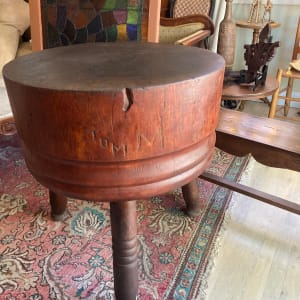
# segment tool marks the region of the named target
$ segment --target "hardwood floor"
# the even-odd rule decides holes
[[[207,299],[252,299],[283,299],[292,300],[300,299],[300,287],[299,283],[300,273],[300,217],[296,215],[235,193],[226,217],[225,223],[218,242],[219,252],[215,259],[213,268],[208,280]],[[269,168],[259,164],[252,160],[249,166],[248,173],[241,179],[243,183],[280,196],[287,199],[300,203],[300,174],[292,171]],[[271,182],[270,178],[275,178]]]
[[[254,101],[246,101],[244,111],[250,113],[260,116],[268,117],[269,107],[269,106],[262,102]],[[296,119],[299,119],[299,123],[300,121],[300,116],[297,114],[300,110],[300,108],[297,108],[291,107],[289,113],[290,116]],[[283,116],[283,109],[280,109],[278,112],[278,116]],[[280,108],[279,105],[278,108]]]
[[[207,280],[207,290],[204,299],[215,300],[300,300],[300,216],[285,211],[234,192],[231,204],[226,214],[225,221],[215,248],[216,255],[210,267],[211,271]],[[247,170],[241,179],[241,183],[284,198],[295,202],[300,203],[300,173],[288,170],[265,167],[251,159]],[[256,114],[264,115],[269,109],[262,103],[246,103],[245,111]]]

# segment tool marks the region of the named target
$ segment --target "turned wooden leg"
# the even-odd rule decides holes
[[[294,78],[289,78],[288,81],[287,89],[286,93],[286,97],[284,107],[284,116],[287,116],[290,108],[290,102],[291,102],[290,98],[292,97],[292,93],[293,87]]]
[[[182,189],[183,197],[185,201],[186,205],[186,211],[187,215],[191,217],[195,217],[199,214],[201,210],[201,206],[199,194],[198,180],[197,178],[188,184],[183,186]]]
[[[283,70],[281,69],[279,69],[277,73],[277,80],[279,85],[278,87],[274,93],[272,97],[271,104],[268,116],[270,118],[274,118],[276,114],[277,106],[278,101],[280,92],[280,87],[282,78]]]
[[[58,221],[64,220],[63,219],[64,213],[66,209],[67,203],[67,198],[61,195],[59,195],[55,193],[50,190],[49,193],[51,209],[51,216],[53,220]]]
[[[117,300],[135,300],[137,296],[138,288],[137,261],[137,240],[136,235],[137,231],[136,220],[136,201],[124,201],[120,202],[111,202],[110,205],[111,222],[112,236],[113,260],[114,284],[115,295]]]

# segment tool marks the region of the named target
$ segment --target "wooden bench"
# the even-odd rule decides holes
[[[259,162],[267,166],[288,169],[300,172],[300,126],[299,124],[251,115],[243,112],[222,109],[220,115],[219,124],[216,133],[216,147],[226,152],[236,156],[243,156],[250,154]],[[237,192],[241,193],[256,199],[287,210],[300,215],[300,205],[282,198],[259,191],[255,189],[238,183],[232,182],[220,177],[205,172],[199,177]]]

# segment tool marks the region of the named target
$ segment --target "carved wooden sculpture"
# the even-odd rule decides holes
[[[264,84],[266,79],[267,73],[267,62],[271,60],[274,55],[274,51],[276,47],[279,47],[279,41],[272,43],[271,41],[272,37],[269,34],[270,29],[268,23],[263,29],[260,34],[259,38],[259,42],[254,44],[246,45],[244,47],[246,50],[244,56],[248,70],[242,70],[240,75],[242,75],[240,79],[241,83],[250,83],[254,81],[255,83],[254,90],[258,84]]]
[[[247,66],[247,70],[234,71],[230,72],[226,72],[224,83],[233,81],[242,84],[250,84],[254,83],[253,91],[259,84],[264,85],[266,80],[267,72],[268,69],[267,62],[269,62],[274,55],[274,51],[276,47],[279,47],[279,41],[272,43],[272,38],[269,33],[271,25],[267,24],[260,33],[259,38],[259,42],[248,45],[243,45],[246,50],[244,54],[244,58]]]

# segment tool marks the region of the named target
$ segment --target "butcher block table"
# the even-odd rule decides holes
[[[224,60],[216,54],[198,48],[160,44],[126,42],[122,43],[90,43],[49,49],[18,58],[4,67],[3,73],[18,133],[21,139],[28,168],[35,178],[49,190],[52,215],[54,219],[61,219],[66,207],[68,197],[94,201],[110,201],[115,295],[117,299],[136,299],[138,290],[136,222],[136,200],[148,198],[182,187],[187,206],[197,205],[196,178],[205,170],[211,159],[214,149],[224,72]]]

